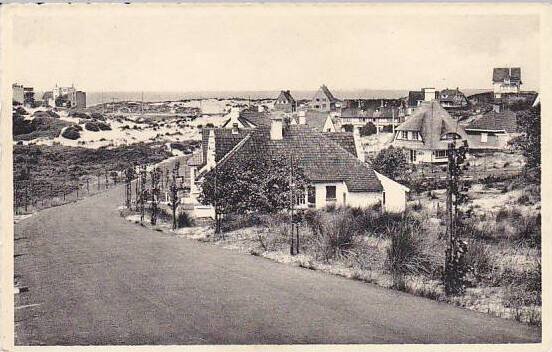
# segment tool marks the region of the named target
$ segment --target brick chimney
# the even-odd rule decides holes
[[[271,122],[270,139],[273,140],[282,140],[283,138],[283,119],[281,115],[273,115],[271,118]]]

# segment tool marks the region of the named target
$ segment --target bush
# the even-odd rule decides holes
[[[75,140],[80,138],[80,134],[79,130],[76,126],[72,126],[68,127],[63,131],[62,136],[63,137],[68,139]]]
[[[314,251],[317,258],[329,262],[331,259],[338,258],[347,253],[353,247],[353,240],[355,236],[359,235],[359,228],[355,220],[349,212],[338,212],[334,213],[328,213],[322,216],[322,220],[318,225],[311,229],[313,232]]]
[[[424,274],[428,274],[432,272],[432,262],[431,257],[425,250],[426,246],[423,241],[421,235],[423,233],[419,225],[414,223],[404,222],[400,224],[392,226],[389,230],[391,234],[391,243],[387,251],[386,267],[393,277],[393,286],[399,289],[404,289],[404,279],[406,275]]]
[[[407,168],[408,163],[407,160],[406,155],[402,149],[391,147],[381,150],[376,156],[372,164],[373,168],[377,171],[392,179],[396,179],[402,176],[404,176],[404,172]]]
[[[85,129],[91,131],[96,132],[100,131],[100,129],[97,123],[93,122],[86,122],[85,125]]]
[[[375,134],[377,131],[376,126],[371,122],[369,122],[360,128],[360,136],[369,136]]]
[[[98,126],[100,130],[104,131],[106,130],[110,130],[112,129],[110,125],[106,123],[102,122],[98,122]]]
[[[177,228],[190,227],[194,226],[194,220],[187,212],[183,211],[178,213],[176,222]]]
[[[489,279],[490,275],[494,268],[492,260],[491,254],[488,248],[482,243],[478,241],[469,242],[467,251],[464,257],[464,261],[466,265],[470,268],[475,280],[479,282],[480,281]]]

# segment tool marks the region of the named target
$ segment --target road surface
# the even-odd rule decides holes
[[[362,343],[481,343],[540,342],[540,329],[367,284],[306,269],[284,265],[192,240],[181,239],[127,222],[118,215],[117,206],[122,203],[123,188],[119,187],[75,203],[45,210],[15,225],[15,276],[28,291],[16,294],[15,320],[16,345],[161,344],[291,344]]]

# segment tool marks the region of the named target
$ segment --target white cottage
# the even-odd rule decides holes
[[[203,177],[217,164],[219,172],[224,172],[224,165],[232,162],[245,154],[253,155],[252,151],[262,151],[263,154],[284,157],[292,156],[296,165],[302,169],[310,184],[297,206],[307,208],[322,208],[329,205],[361,207],[365,208],[380,204],[384,210],[393,212],[405,210],[407,188],[384,176],[378,174],[367,164],[359,159],[358,146],[353,133],[339,132],[326,133],[317,131],[304,124],[286,125],[281,115],[272,115],[271,124],[246,131],[241,130],[233,133],[228,130],[220,129],[204,130],[202,159],[196,179],[200,184]]]

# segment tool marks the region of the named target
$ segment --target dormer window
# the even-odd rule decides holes
[[[459,134],[455,133],[445,133],[445,134],[441,136],[441,140],[452,140],[461,139],[461,136]]]

